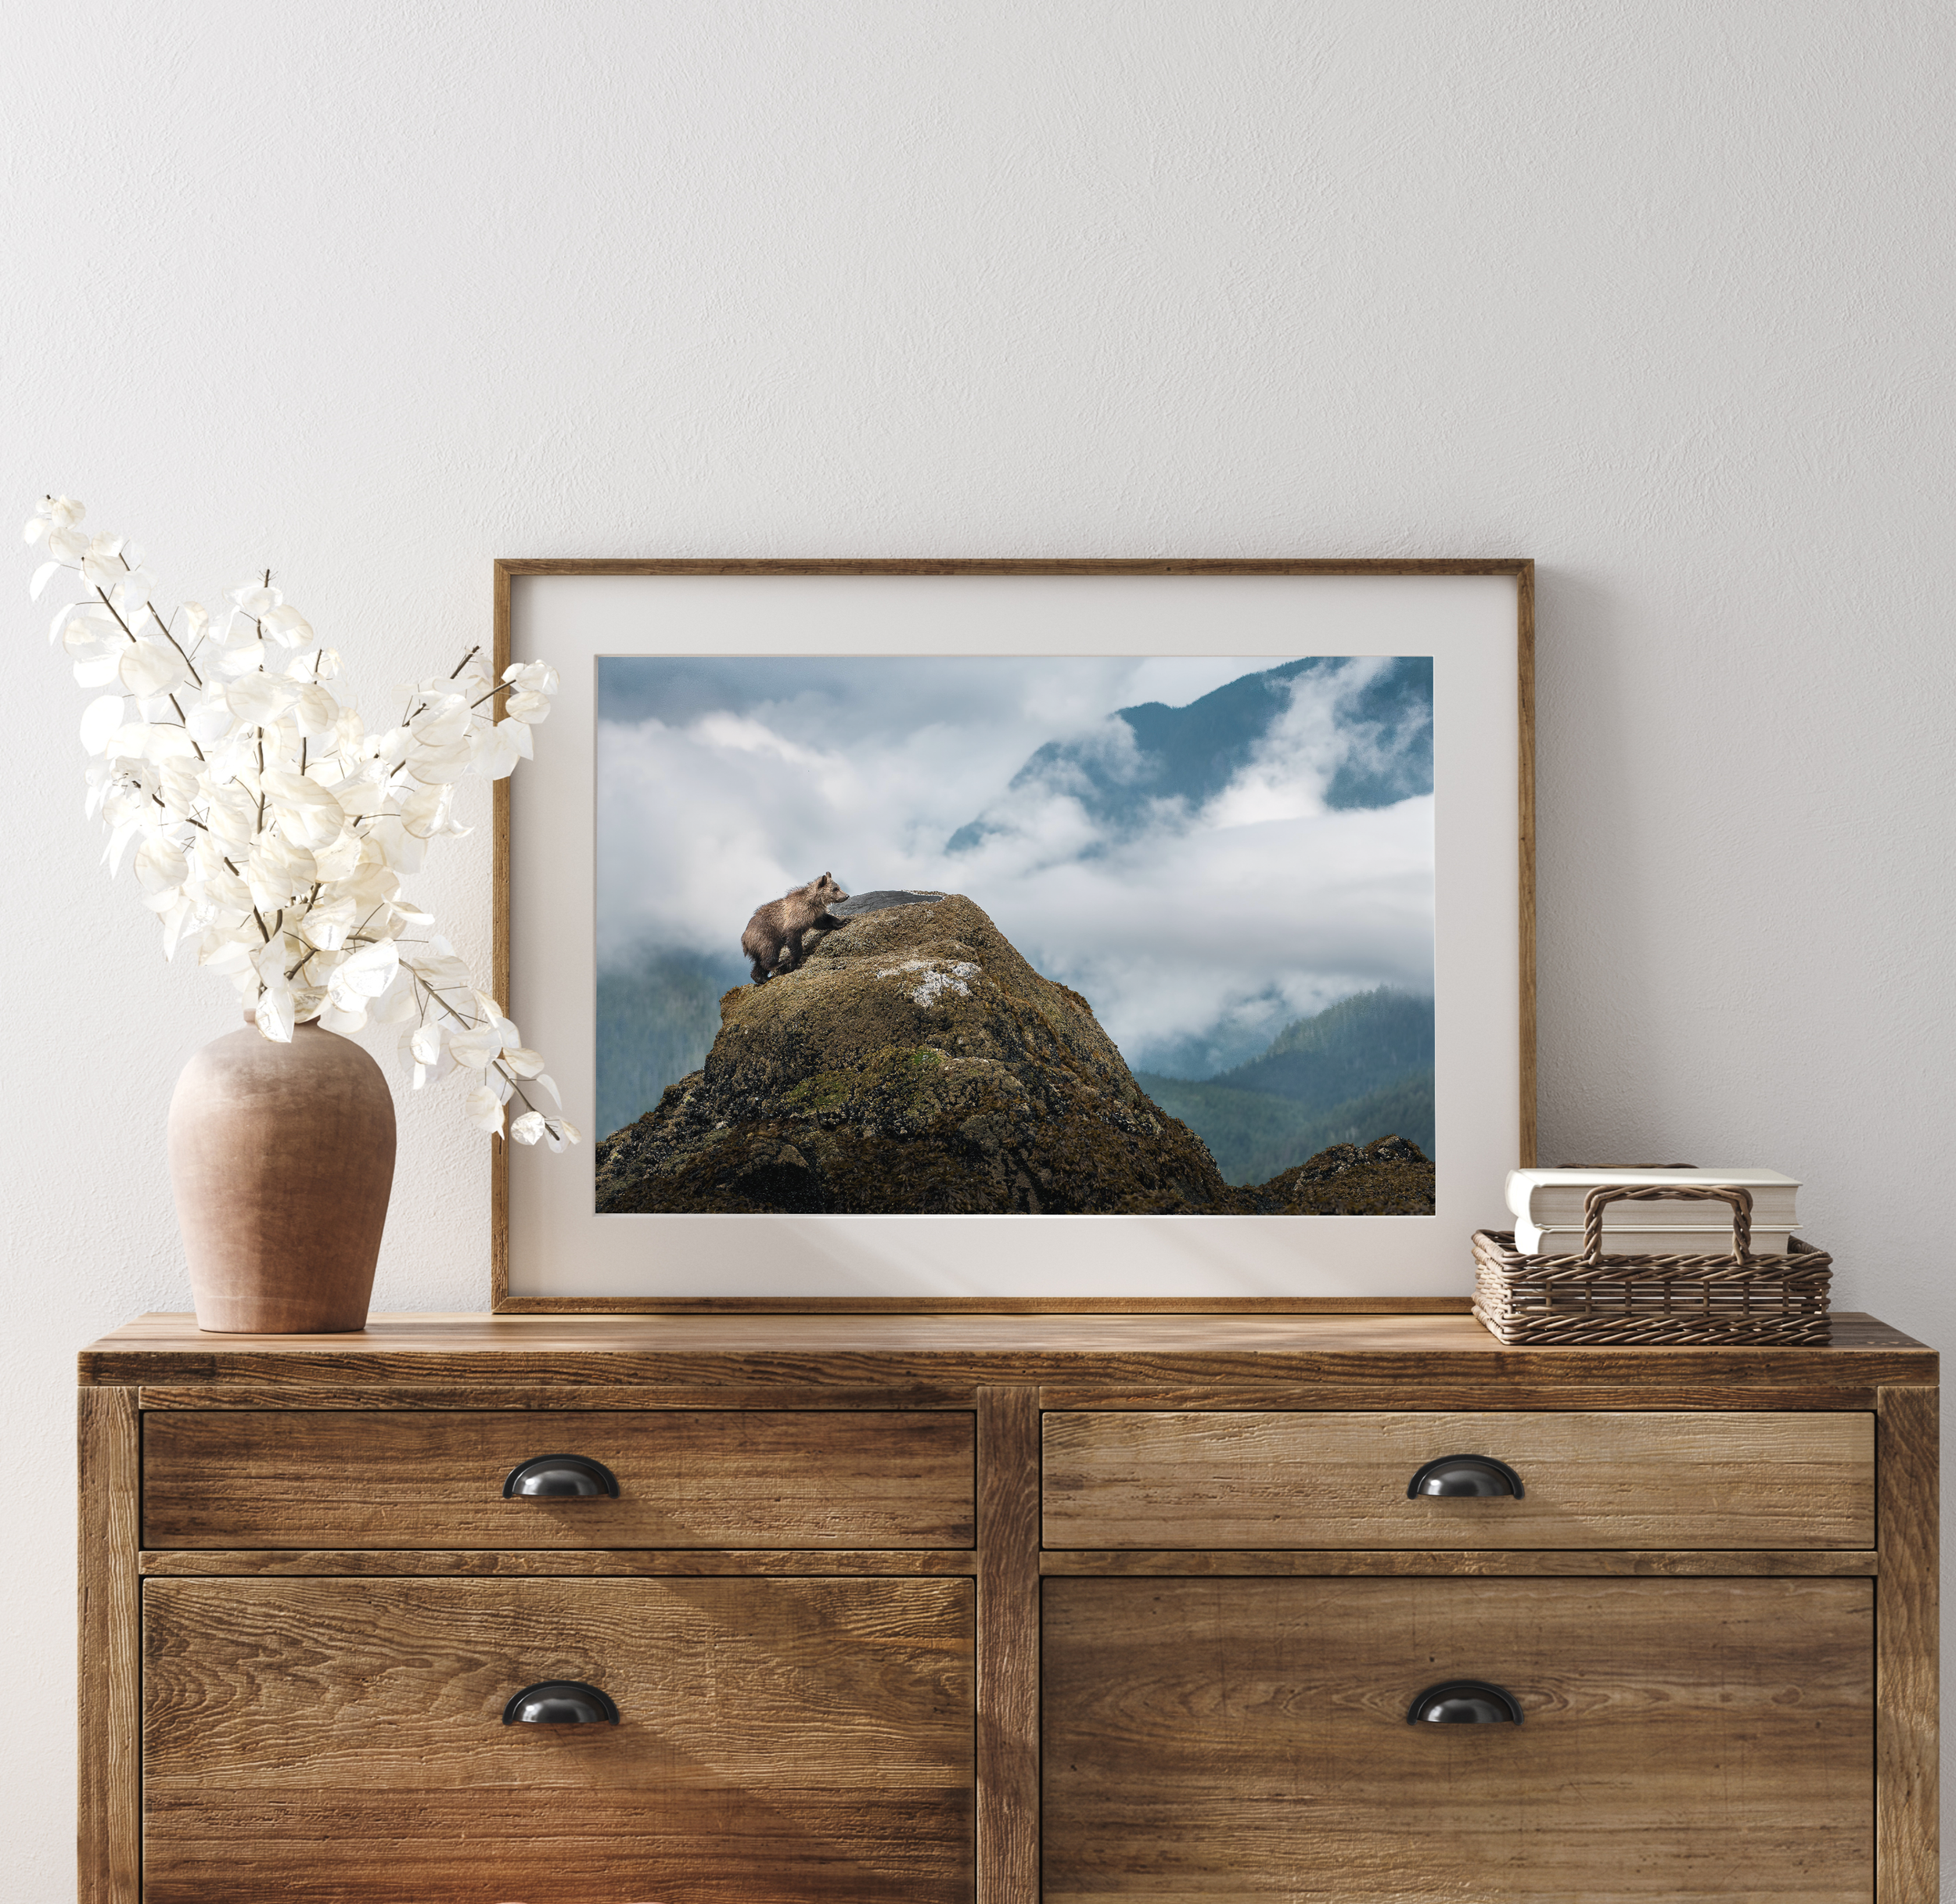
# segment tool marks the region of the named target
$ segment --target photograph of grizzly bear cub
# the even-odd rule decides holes
[[[1189,1209],[1352,1213],[1413,1213],[1380,1173],[1433,1173],[1434,1151],[1434,660],[1429,655],[607,655],[598,674],[595,1119],[604,1143],[595,1203],[605,1212],[1041,1211],[1124,1215],[1191,1191]],[[1391,1137],[1418,1161],[1368,1148]]]
[[[764,983],[770,977],[793,971],[800,965],[804,935],[808,929],[832,930],[841,922],[826,916],[829,906],[847,900],[847,894],[826,870],[818,877],[757,908],[750,919],[740,939],[742,953],[752,961],[753,981]]]

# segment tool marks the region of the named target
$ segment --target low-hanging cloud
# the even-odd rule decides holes
[[[1358,749],[1389,753],[1404,737],[1357,730],[1340,713],[1386,663],[1352,660],[1289,680],[1254,745],[1220,788],[1199,801],[1151,795],[1120,709],[1152,699],[1181,706],[1271,660],[915,658],[892,662],[606,663],[598,738],[598,944],[601,966],[627,970],[650,950],[733,953],[753,907],[827,869],[851,889],[909,887],[967,893],[1040,970],[1084,993],[1131,1062],[1231,1026],[1267,1033],[1354,991],[1380,983],[1429,990],[1433,955],[1433,803],[1429,793],[1374,807],[1331,807],[1326,789]],[[1021,772],[1048,742],[1050,771]],[[681,690],[661,697],[660,670]]]

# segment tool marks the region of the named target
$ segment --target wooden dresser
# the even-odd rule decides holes
[[[1827,1349],[1505,1349],[1461,1313],[395,1317],[337,1338],[207,1337],[184,1317],[145,1317],[81,1356],[83,1904],[1347,1904],[1490,1899],[1933,1904],[1936,1865],[1936,1354],[1868,1317],[1839,1316]]]

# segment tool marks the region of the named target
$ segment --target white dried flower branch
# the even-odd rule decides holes
[[[398,1024],[415,1089],[454,1075],[469,1081],[463,1111],[479,1128],[501,1135],[512,1097],[523,1108],[506,1126],[509,1137],[558,1151],[580,1140],[543,1062],[402,888],[435,838],[469,832],[451,817],[455,785],[465,777],[501,779],[533,755],[531,728],[547,718],[559,677],[541,661],[512,665],[497,683],[473,648],[450,675],[404,687],[401,721],[376,734],[329,691],[340,663],[267,574],[228,591],[221,617],[187,602],[167,617],[155,605],[157,579],[124,538],[80,531],[84,508],[72,498],[47,497],[23,527],[24,540],[48,550],[29,587],[37,600],[59,573],[72,573],[86,592],[54,614],[49,640],[63,644],[81,686],[106,689],[82,715],[89,813],[109,830],[104,857],[113,877],[133,845],[135,874],[161,925],[166,959],[194,937],[200,965],[232,978],[265,1037],[286,1043],[301,1022],[351,1034],[369,1023]],[[548,1115],[531,1101],[531,1085],[557,1107]]]

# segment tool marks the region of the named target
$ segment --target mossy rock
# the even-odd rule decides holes
[[[654,1109],[598,1147],[597,1207],[602,1212],[908,1213],[1249,1213],[1313,1208],[1336,1187],[1337,1208],[1374,1185],[1396,1210],[1418,1200],[1411,1169],[1424,1167],[1427,1209],[1431,1209],[1431,1165],[1368,1157],[1365,1175],[1348,1184],[1349,1168],[1311,1177],[1316,1159],[1258,1191],[1227,1185],[1201,1141],[1142,1092],[1083,997],[1038,975],[972,900],[955,896],[868,913],[804,941],[804,964],[793,972],[728,992],[721,1000],[721,1027],[703,1069],[670,1087]]]
[[[1435,1212],[1435,1169],[1412,1141],[1392,1134],[1361,1148],[1347,1144],[1332,1146],[1252,1191],[1264,1209],[1275,1214],[1366,1215],[1433,1215]]]

